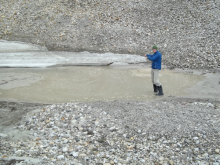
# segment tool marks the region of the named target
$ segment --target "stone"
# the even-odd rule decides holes
[[[86,157],[86,154],[83,153],[78,156],[80,157]]]
[[[63,160],[65,158],[64,155],[60,155],[58,156],[57,157],[58,160]]]
[[[115,164],[114,161],[110,161],[110,164],[113,165]]]
[[[215,106],[211,103],[209,103],[208,102],[207,107],[213,107]]]
[[[208,153],[204,153],[203,156],[203,157],[208,158],[209,154]]]
[[[9,135],[5,134],[0,133],[0,137],[5,138],[9,137],[7,136]]]
[[[169,163],[170,165],[174,165],[174,162],[171,160],[169,160]]]
[[[74,152],[72,153],[73,157],[78,157],[79,153],[78,152]]]
[[[220,163],[214,162],[213,165],[220,165]]]
[[[160,156],[162,157],[159,157],[159,161],[164,161],[164,157]]]
[[[69,149],[65,147],[64,149],[63,147],[63,152],[67,152],[68,150]]]
[[[177,146],[181,147],[183,146],[179,143],[177,143]]]
[[[114,127],[109,128],[110,131],[116,131],[116,128]]]
[[[66,143],[68,143],[68,139],[64,139],[63,141],[64,145]]]
[[[193,140],[198,140],[198,137],[194,137]]]

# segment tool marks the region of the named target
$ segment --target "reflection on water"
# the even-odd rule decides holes
[[[34,75],[33,80],[36,76],[41,77],[37,82],[28,83],[24,87],[24,82],[21,84],[17,84],[18,87],[14,87],[10,89],[2,88],[0,83],[0,100],[12,99],[20,101],[52,103],[69,102],[81,101],[112,100],[147,100],[159,98],[153,94],[153,87],[151,81],[149,68],[141,68],[137,69],[127,68],[97,67],[59,67],[61,68],[27,69],[1,69],[0,74],[3,72],[9,75],[12,73],[18,75],[22,75],[24,80],[24,73],[30,77],[26,80],[30,82],[31,76],[29,75]],[[186,94],[183,90],[194,85],[204,77],[191,74],[178,73],[167,70],[162,70],[160,73],[160,80],[163,86],[165,95],[161,97],[166,97],[170,95],[174,96],[178,96]],[[3,81],[4,77],[0,77],[0,80]]]

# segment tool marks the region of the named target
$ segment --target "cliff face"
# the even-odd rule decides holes
[[[220,67],[220,0],[165,0],[161,1],[147,0],[85,0],[37,0],[20,0],[16,1],[10,0],[1,0],[0,13],[0,39],[9,40],[17,40],[46,46],[50,50],[75,51],[113,52],[122,53],[138,54],[142,55],[151,52],[152,45],[156,44],[163,55],[163,63],[171,67],[188,68],[213,68]]]

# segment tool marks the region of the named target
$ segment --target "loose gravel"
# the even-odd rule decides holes
[[[191,102],[174,100],[167,102],[163,100],[155,101],[122,101],[102,102],[80,103],[69,103],[46,105],[38,112],[27,118],[23,118],[15,129],[30,131],[31,137],[24,141],[11,141],[7,134],[0,134],[0,164],[14,163],[15,164],[70,164],[82,165],[86,164],[105,165],[116,164],[120,165],[125,164],[172,164],[170,165],[179,164],[204,164],[220,165],[220,111],[218,106],[214,104],[206,102]]]

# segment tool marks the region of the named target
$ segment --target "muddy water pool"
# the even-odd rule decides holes
[[[73,66],[69,67],[45,68],[5,68],[0,70],[0,100],[22,101],[29,102],[51,103],[95,101],[99,100],[103,101],[116,100],[149,100],[156,99],[159,97],[154,95],[151,80],[149,68],[108,67],[82,66]],[[183,96],[188,94],[184,90],[193,86],[205,77],[192,74],[180,73],[169,70],[162,70],[160,73],[160,80],[163,86],[165,97],[172,96]]]

